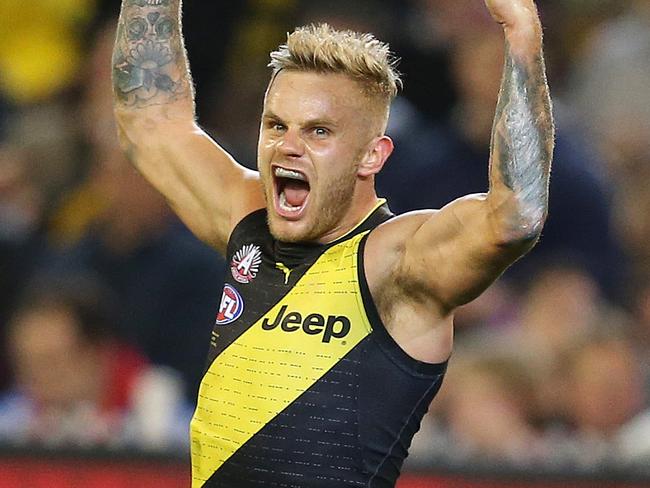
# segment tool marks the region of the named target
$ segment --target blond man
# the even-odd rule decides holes
[[[394,144],[385,133],[390,105],[400,84],[389,48],[369,34],[338,32],[323,24],[297,29],[271,57],[272,74],[264,102],[258,149],[258,172],[245,169],[199,128],[195,120],[192,84],[182,41],[179,0],[123,0],[114,57],[115,109],[122,143],[137,168],[159,189],[194,233],[224,253],[230,268],[223,290],[205,372],[192,425],[192,487],[393,487],[419,422],[439,388],[452,347],[454,309],[478,296],[506,267],[532,247],[540,233],[547,211],[548,182],[553,146],[553,125],[542,51],[542,30],[533,0],[486,0],[487,8],[504,29],[506,57],[503,81],[494,124],[488,193],[464,197],[440,209],[393,216],[374,190],[374,178],[391,154]]]

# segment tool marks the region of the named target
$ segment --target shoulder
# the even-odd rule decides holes
[[[380,289],[384,283],[392,282],[401,263],[409,242],[421,226],[437,214],[438,210],[420,210],[399,215],[383,223],[374,229],[368,236],[364,251],[365,272],[371,291]]]
[[[399,251],[405,247],[408,242],[408,238],[416,233],[419,228],[427,222],[439,212],[439,210],[418,210],[399,215],[385,222],[378,226],[370,233],[366,247],[366,254],[371,259],[375,253],[380,256],[392,251]]]

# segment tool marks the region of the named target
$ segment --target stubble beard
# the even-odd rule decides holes
[[[288,243],[311,242],[317,241],[340,224],[351,205],[355,193],[357,164],[351,167],[353,171],[338,175],[334,180],[324,183],[317,193],[310,193],[307,211],[299,229],[289,229],[284,226],[281,218],[275,214],[273,195],[269,193],[273,191],[272,183],[269,191],[265,191],[268,221],[271,234],[277,240]],[[265,187],[269,187],[269,182],[264,181]]]

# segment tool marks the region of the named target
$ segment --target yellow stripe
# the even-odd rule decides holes
[[[285,297],[265,315],[272,324],[283,306],[287,306],[284,317],[291,312],[298,312],[304,318],[311,314],[319,314],[324,317],[344,315],[351,320],[350,332],[343,338],[332,338],[329,343],[323,342],[323,334],[309,335],[301,329],[291,332],[283,331],[279,326],[271,330],[262,330],[262,318],[217,357],[204,377],[200,388],[198,405],[191,425],[192,445],[193,488],[200,488],[236,451],[322,377],[372,331],[363,306],[357,275],[357,249],[363,233],[326,251]]]

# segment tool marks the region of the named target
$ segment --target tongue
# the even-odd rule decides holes
[[[287,203],[294,207],[301,207],[304,203],[309,193],[309,186],[304,182],[296,180],[287,181],[283,189]]]

